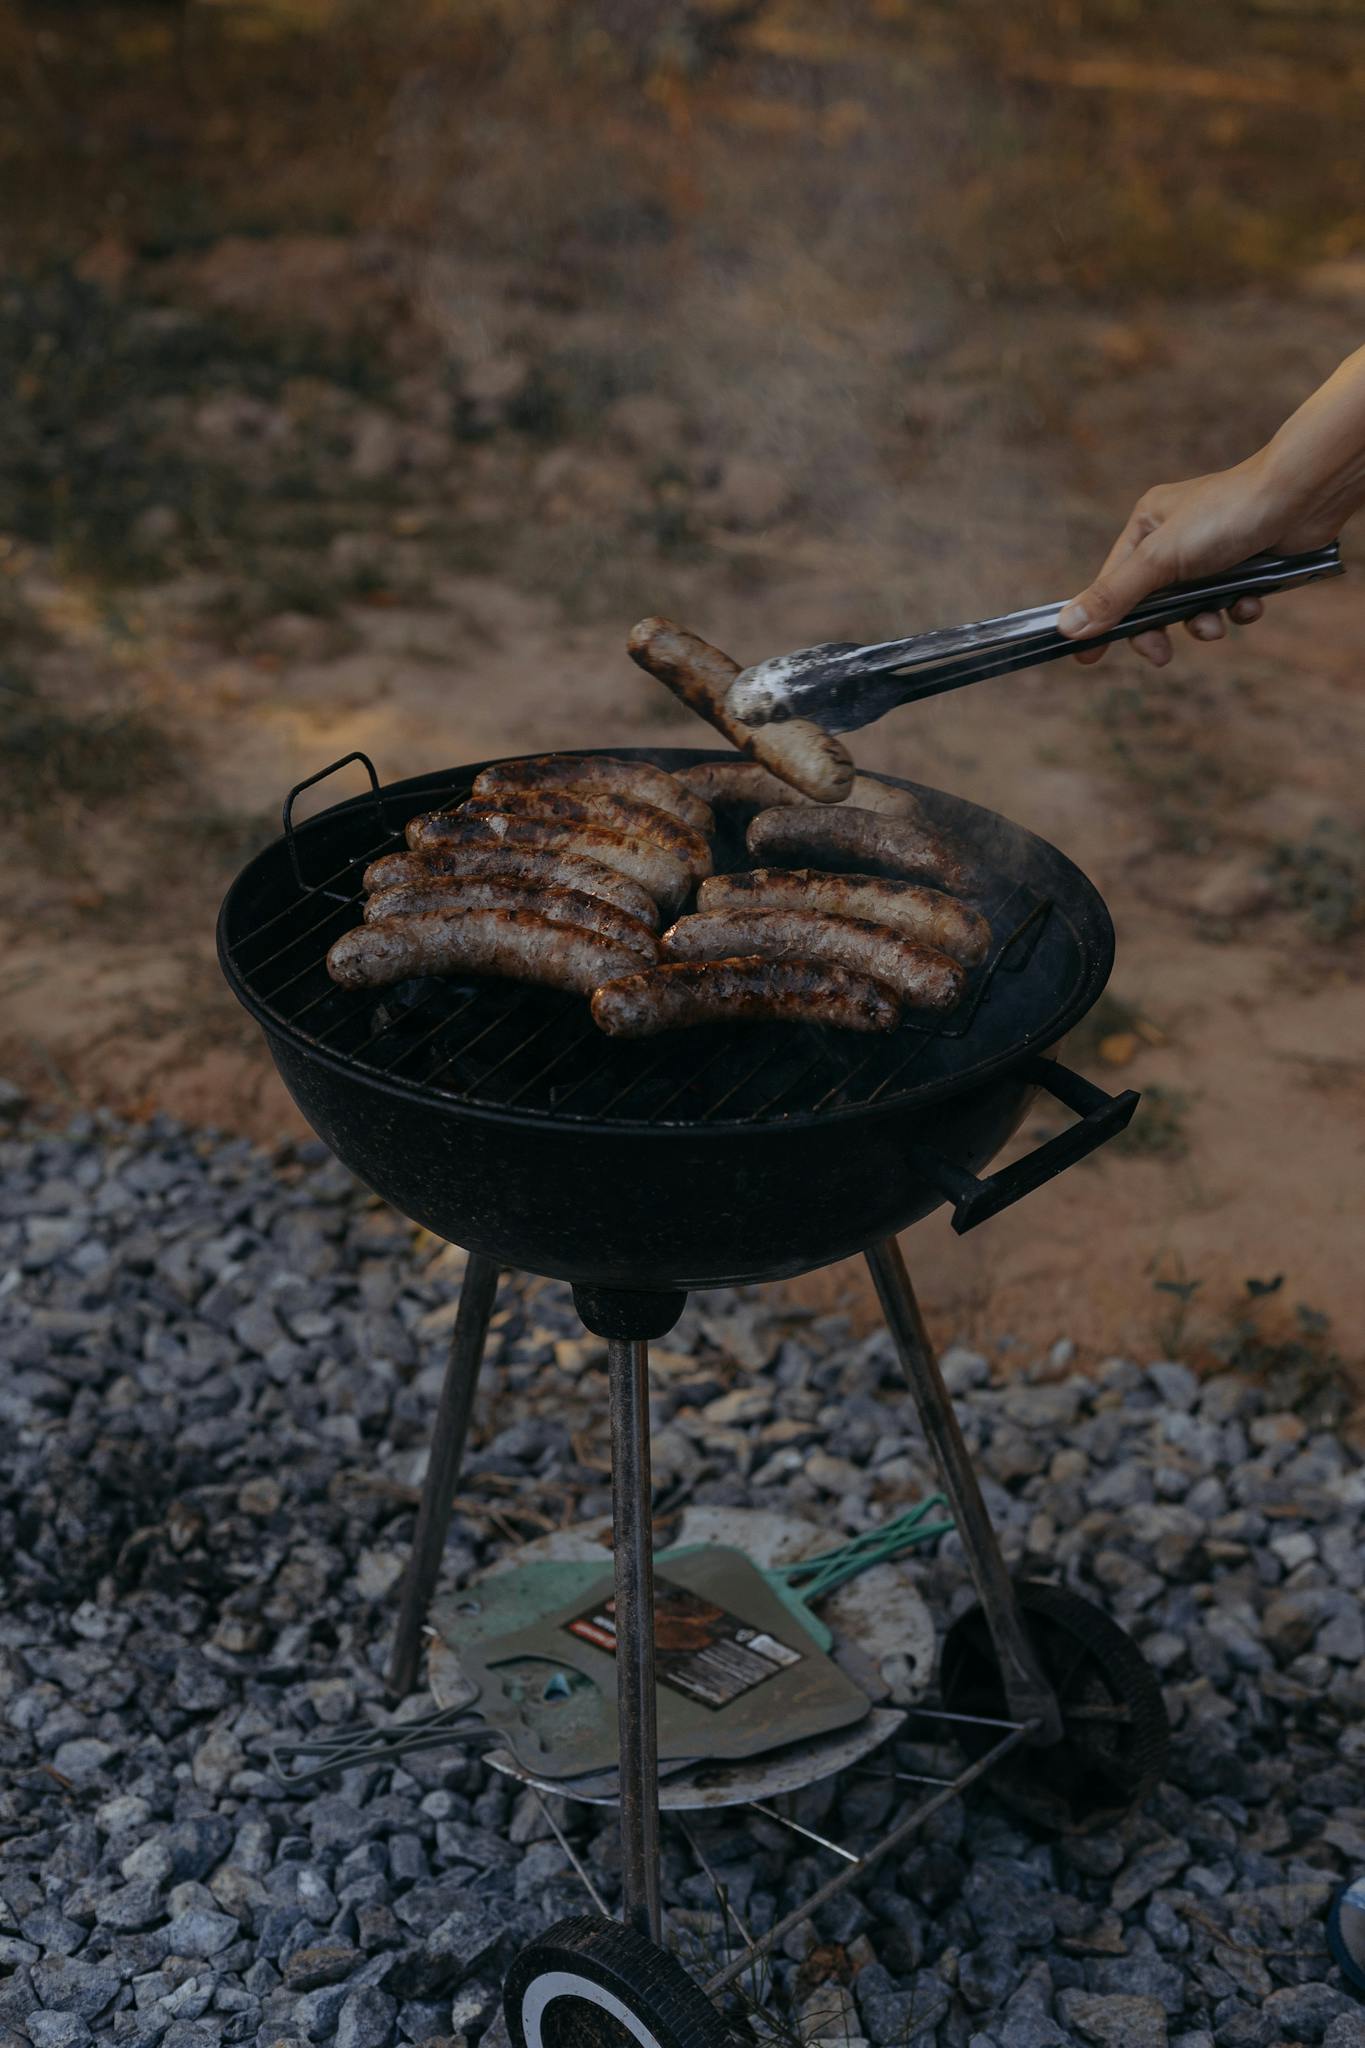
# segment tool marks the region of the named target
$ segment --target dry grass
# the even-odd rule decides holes
[[[60,800],[96,807],[124,804],[168,781],[178,769],[177,753],[166,733],[141,710],[118,704],[78,714],[56,702],[34,681],[11,666],[0,668],[0,795],[10,815],[33,817]]]

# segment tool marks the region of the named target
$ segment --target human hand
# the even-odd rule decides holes
[[[1270,546],[1290,546],[1276,535],[1282,520],[1258,470],[1262,457],[1254,457],[1233,469],[1150,489],[1138,501],[1094,581],[1064,608],[1057,623],[1062,634],[1081,640],[1115,625],[1146,597],[1169,583],[1215,574]],[[1168,631],[1156,629],[1132,637],[1135,649],[1156,667],[1164,667],[1173,657]],[[1182,622],[1194,639],[1207,642],[1225,637],[1224,615],[1210,610]],[[1256,596],[1238,599],[1227,614],[1237,623],[1252,623],[1263,615],[1263,604]],[[1103,646],[1078,649],[1076,660],[1090,666],[1108,651]],[[1295,539],[1295,547],[1321,544]]]
[[[1058,629],[1079,642],[1113,627],[1144,598],[1169,583],[1218,574],[1262,549],[1292,554],[1326,545],[1365,502],[1365,349],[1350,357],[1299,409],[1258,453],[1232,468],[1177,483],[1155,486],[1140,498],[1094,581],[1060,611]],[[1131,644],[1155,666],[1164,667],[1173,656],[1168,632],[1162,629],[1135,635]],[[1221,640],[1227,631],[1222,613],[1210,610],[1184,622],[1186,631],[1197,641]],[[1226,614],[1237,623],[1251,623],[1263,614],[1260,599],[1240,598]],[[1100,660],[1106,648],[1079,646],[1075,659],[1087,664]]]

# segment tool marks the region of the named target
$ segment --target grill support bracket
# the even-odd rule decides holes
[[[624,1922],[657,1943],[661,1936],[657,1713],[655,1674],[652,1484],[649,1434],[648,1343],[613,1337],[608,1341],[611,1429],[622,1898]]]
[[[660,1835],[655,1674],[652,1484],[649,1433],[648,1349],[650,1338],[668,1333],[685,1307],[685,1294],[579,1287],[574,1298],[587,1327],[608,1339],[623,1915],[627,1924],[656,1943],[660,1937]],[[923,1431],[943,1479],[996,1655],[1013,1729],[999,1756],[1021,1741],[1043,1748],[1061,1741],[1064,1731],[1057,1697],[1034,1649],[898,1244],[893,1238],[868,1248],[867,1262]],[[389,1669],[389,1694],[400,1698],[416,1681],[421,1632],[439,1572],[498,1274],[496,1261],[472,1253],[466,1271]],[[817,1895],[821,1899],[843,1887],[838,1880]]]
[[[479,1253],[469,1253],[432,1438],[430,1456],[411,1552],[400,1593],[400,1609],[386,1682],[389,1698],[399,1700],[411,1692],[417,1681],[421,1634],[438,1580],[459,1477],[477,1380],[496,1294],[499,1270],[496,1262]]]
[[[921,1426],[937,1463],[993,1643],[1011,1716],[1029,1727],[1029,1741],[1042,1747],[1058,1742],[1064,1732],[1058,1702],[1027,1633],[1020,1606],[986,1508],[982,1493],[898,1244],[893,1238],[869,1249],[867,1261],[889,1331],[916,1406]]]

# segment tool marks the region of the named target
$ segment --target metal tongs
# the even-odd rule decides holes
[[[897,707],[1001,674],[1038,665],[1215,610],[1224,610],[1243,597],[1280,591],[1342,573],[1338,541],[1316,550],[1294,555],[1257,554],[1217,576],[1173,584],[1149,596],[1112,629],[1079,641],[1056,631],[1062,604],[1051,604],[971,624],[868,645],[828,643],[773,657],[741,671],[726,696],[726,707],[749,727],[802,717],[833,733],[865,727]]]

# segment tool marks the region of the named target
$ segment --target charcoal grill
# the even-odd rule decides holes
[[[970,1229],[1095,1150],[1128,1122],[1137,1095],[1110,1096],[1060,1064],[1055,1048],[1101,994],[1113,963],[1113,927],[1094,885],[1046,841],[963,799],[907,783],[938,828],[971,849],[994,942],[954,1014],[867,1040],[816,1028],[721,1026],[634,1044],[605,1039],[578,998],[484,981],[422,981],[379,992],[339,990],[324,969],[328,946],[360,918],[365,865],[399,846],[411,815],[462,799],[484,763],[383,786],[367,757],[353,753],[289,793],[282,837],[252,860],[230,888],[219,917],[219,956],[230,987],[262,1027],[281,1075],[304,1116],[344,1162],[395,1208],[470,1252],[388,1676],[395,1697],[411,1690],[451,1512],[474,1388],[501,1266],[569,1280],[584,1325],[607,1340],[613,1465],[624,1928],[597,1920],[568,1923],[519,1959],[508,1981],[508,2021],[519,2048],[551,2048],[564,2027],[683,2048],[704,2038],[715,2008],[659,1944],[659,1860],[647,1379],[648,1343],[671,1330],[691,1289],[784,1278],[863,1252],[957,1521],[980,1603],[945,1639],[936,1715],[963,1732],[971,1760],[960,1775],[806,1903],[804,1914],[907,1840],[943,1800],[990,1770],[997,1791],[1045,1825],[1084,1826],[1128,1808],[1160,1777],[1167,1739],[1159,1689],[1131,1644],[1105,1617],[1062,1588],[1011,1584],[895,1238],[946,1201],[956,1230]],[[983,1173],[1043,1089],[1079,1120],[1002,1171]],[[296,825],[293,807],[303,791],[352,762],[366,770],[369,790]],[[651,748],[628,755],[673,770],[726,755]],[[782,1921],[710,1981],[714,1993],[788,1929]],[[720,836],[716,866],[743,864],[742,844]]]

